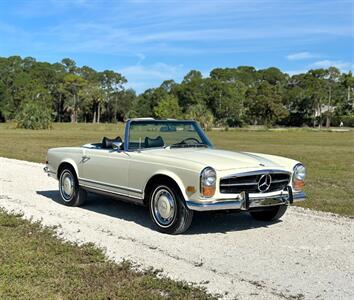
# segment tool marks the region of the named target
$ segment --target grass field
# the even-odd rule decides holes
[[[337,213],[354,217],[354,131],[342,132],[317,131],[302,129],[291,129],[289,130],[243,130],[221,131],[209,131],[208,135],[217,148],[265,153],[280,155],[299,160],[306,165],[308,172],[306,187],[308,198],[306,202],[300,205],[310,208]],[[13,129],[13,124],[0,124],[0,156],[39,162],[45,162],[47,148],[63,146],[78,146],[89,142],[100,141],[104,135],[110,137],[123,136],[123,125],[107,124],[94,125],[90,124],[54,124],[54,129],[36,131]]]
[[[54,237],[52,229],[42,229],[39,224],[33,224],[17,216],[5,214],[0,210],[0,299],[166,299],[214,299],[202,290],[195,288],[183,283],[157,277],[153,271],[141,273],[133,271],[129,263],[116,264],[107,260],[101,251],[90,245],[78,246],[64,242]]]
[[[64,242],[54,237],[52,229],[42,229],[39,224],[33,224],[20,218],[0,212],[0,299],[18,298],[23,299],[108,299],[122,298],[127,299],[157,299],[161,298],[180,299],[208,299],[212,297],[203,291],[179,282],[157,277],[153,272],[139,273],[133,271],[128,263],[116,264],[106,260],[102,252],[91,245],[77,246]],[[346,215],[354,217],[354,132],[338,132],[299,130],[252,130],[212,131],[207,133],[217,148],[276,154],[300,160],[308,167],[308,177],[306,187],[308,198],[302,206]],[[114,137],[123,133],[123,124],[118,125],[66,124],[55,124],[53,130],[33,131],[14,129],[12,124],[0,124],[0,156],[44,163],[48,148],[62,146],[76,146],[95,141],[100,141],[103,136]]]

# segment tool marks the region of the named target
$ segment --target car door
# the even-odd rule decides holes
[[[128,186],[128,175],[130,159],[129,155],[126,152],[109,149],[84,149],[82,159],[80,163],[82,166],[82,175],[80,179],[80,185],[98,190],[104,192],[108,192],[124,196],[130,196],[131,189]]]

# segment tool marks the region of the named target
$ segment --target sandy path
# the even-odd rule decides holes
[[[226,298],[251,299],[354,299],[354,220],[333,215],[291,207],[281,222],[270,224],[255,221],[246,214],[197,214],[190,230],[185,235],[171,236],[161,234],[151,229],[151,223],[146,209],[100,196],[90,195],[87,205],[81,208],[72,208],[61,205],[56,181],[46,176],[42,171],[43,165],[29,162],[0,158],[0,206],[9,211],[24,213],[24,217],[39,220],[45,225],[59,225],[58,234],[68,240],[81,243],[91,242],[106,250],[107,255],[117,261],[129,259],[144,267],[152,267],[163,270],[164,274],[176,279],[180,279],[206,286],[209,291],[222,294]]]

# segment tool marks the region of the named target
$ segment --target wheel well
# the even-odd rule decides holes
[[[70,163],[64,162],[60,164],[58,168],[57,176],[58,180],[59,180],[61,172],[62,172],[64,168],[68,168],[71,169],[71,170],[76,177],[77,179],[77,175],[76,172],[74,168]]]
[[[179,186],[174,179],[166,175],[158,174],[160,175],[154,175],[154,176],[150,178],[145,187],[144,194],[144,204],[147,205],[149,200],[148,197],[152,190],[157,184],[161,184],[172,185],[176,190],[176,191],[180,193],[180,196],[183,200],[184,198],[184,197]]]

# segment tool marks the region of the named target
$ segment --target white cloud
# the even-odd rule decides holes
[[[332,66],[336,67],[342,71],[347,71],[353,69],[353,64],[349,62],[345,62],[341,60],[319,60],[321,61],[317,61],[310,65],[310,67],[317,68],[328,68]]]
[[[347,62],[340,60],[331,60],[325,59],[327,60],[320,60],[313,63],[304,68],[292,70],[285,70],[284,72],[290,75],[290,76],[298,74],[306,73],[307,72],[311,69],[315,69],[320,68],[326,69],[330,67],[334,67],[338,68],[341,72],[347,72],[350,70],[354,71],[354,64],[349,62]]]
[[[210,75],[210,70],[203,70],[205,71],[201,71],[203,79],[204,78],[208,78]]]
[[[181,68],[183,66],[176,66],[170,65],[163,63],[158,63],[147,66],[139,65],[137,65],[130,66],[120,69],[119,71],[128,76],[131,75],[137,77],[143,78],[144,77],[151,77],[159,79],[169,79],[175,77],[180,74]]]
[[[183,77],[186,71],[184,70],[183,65],[170,65],[163,63],[159,62],[151,65],[141,65],[139,64],[125,67],[117,70],[122,74],[129,80],[127,86],[137,90],[138,93],[143,91],[148,88],[159,86],[164,80],[172,79],[176,81],[180,81]]]
[[[303,74],[309,71],[307,70],[309,69],[299,69],[297,70],[285,70],[284,72],[291,76],[299,74]]]
[[[223,41],[250,40],[288,38],[296,38],[314,35],[350,35],[353,33],[348,28],[339,26],[335,28],[319,27],[310,28],[304,27],[298,27],[294,28],[289,26],[285,26],[280,29],[278,28],[236,28],[222,27],[217,29],[213,28],[200,29],[196,30],[192,29],[161,31],[157,29],[152,33],[146,34],[146,32],[142,32],[129,35],[129,42],[137,44],[151,42],[187,42],[200,41],[204,42],[215,41]],[[287,56],[294,59],[311,58],[315,56],[306,51]]]
[[[309,52],[297,52],[299,53],[295,53],[287,55],[286,58],[289,60],[302,60],[312,58],[316,56],[314,55]]]
[[[137,53],[136,56],[138,57],[138,61],[137,64],[139,65],[146,59],[146,55],[145,55],[142,53]]]

